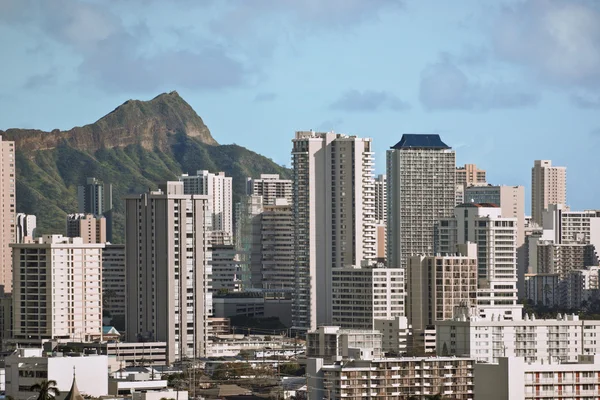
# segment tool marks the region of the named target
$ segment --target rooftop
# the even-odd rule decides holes
[[[451,149],[451,147],[447,145],[443,142],[438,134],[403,134],[401,140],[394,146],[390,149]]]

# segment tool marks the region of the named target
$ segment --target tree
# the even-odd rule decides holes
[[[41,382],[35,384],[31,386],[30,391],[35,392],[40,392],[36,400],[54,400],[59,394],[60,396],[60,391],[56,388],[57,382],[53,380],[44,380]]]

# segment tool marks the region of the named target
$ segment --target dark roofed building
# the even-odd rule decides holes
[[[403,134],[402,138],[396,145],[391,147],[391,149],[402,149],[406,148],[415,149],[421,148],[426,149],[450,149],[451,147],[447,145],[443,142],[438,134]]]

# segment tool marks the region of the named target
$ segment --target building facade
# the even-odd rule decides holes
[[[112,222],[113,216],[113,201],[112,184],[106,184],[98,179],[92,177],[86,179],[86,184],[78,186],[78,213],[83,214],[91,214],[98,217],[103,215],[106,219],[106,241],[113,242]]]
[[[0,135],[0,163],[2,167],[0,171],[0,212],[1,216],[0,243],[0,285],[4,285],[4,290],[7,294],[12,292],[12,256],[10,244],[15,242],[16,236],[16,197],[15,146],[14,142],[3,140]]]
[[[247,177],[247,183],[246,194],[249,195],[261,196],[263,199],[263,205],[275,205],[277,199],[286,199],[289,205],[292,201],[293,181],[286,179],[281,179],[279,174],[261,174],[259,179]]]
[[[103,297],[103,314],[110,318],[110,325],[114,326],[117,330],[125,330],[126,306],[126,277],[125,254],[125,245],[119,244],[106,244],[102,252],[102,275]]]
[[[404,134],[400,142],[387,151],[387,180],[388,184],[387,195],[387,266],[406,268],[409,257],[415,255],[433,255],[434,226],[435,220],[452,216],[455,204],[455,196],[456,168],[454,151],[442,141],[438,135]]]
[[[294,252],[297,265],[295,281],[296,293],[292,311],[295,328],[303,330],[315,329],[318,324],[327,324],[332,320],[331,309],[325,305],[331,304],[331,272],[333,268],[359,264],[364,260],[373,260],[376,254],[375,243],[375,207],[373,171],[374,163],[371,139],[332,133],[321,133],[310,131],[296,132],[293,142],[292,159],[294,175],[293,202],[294,210]]]
[[[36,216],[22,213],[18,213],[16,219],[16,243],[22,243],[35,237],[36,229]]]
[[[89,340],[93,337],[100,337],[102,333],[102,254],[103,244],[85,244],[81,238],[67,238],[60,235],[46,235],[32,243],[13,244],[13,278],[15,293],[13,297],[13,340],[17,343],[39,343],[43,340],[51,339],[68,340]]]
[[[106,218],[102,216],[96,216],[92,214],[68,214],[66,218],[66,237],[81,237],[85,243],[107,243],[106,224]]]
[[[542,225],[542,217],[543,211],[547,209],[551,204],[567,204],[566,167],[562,167],[552,166],[551,160],[535,160],[532,170],[532,175],[531,214],[533,221],[539,225]]]
[[[465,188],[476,185],[486,185],[486,171],[478,168],[475,164],[466,164],[460,167],[456,167],[456,184],[461,185]]]
[[[208,329],[208,318],[212,312],[210,253],[208,234],[211,216],[208,195],[185,195],[183,182],[168,182],[159,186],[159,190],[133,196],[126,197],[126,231],[127,333],[128,341],[163,341],[167,343],[167,357],[170,363],[185,357],[196,358],[204,355]]]

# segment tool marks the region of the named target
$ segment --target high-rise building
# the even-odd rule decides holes
[[[343,328],[354,329],[374,329],[375,320],[405,316],[405,289],[404,270],[397,268],[385,268],[377,266],[353,267],[332,268],[332,324]]]
[[[200,357],[204,355],[208,331],[208,318],[212,311],[212,297],[210,291],[210,251],[208,229],[210,225],[209,196],[184,194],[183,182],[168,182],[160,185],[157,191],[126,197],[126,232],[127,332],[128,341],[154,340],[167,342],[167,357],[170,363],[185,357]]]
[[[376,224],[386,224],[387,218],[387,179],[385,174],[379,174],[375,179],[375,220]]]
[[[516,258],[517,218],[502,218],[501,213],[501,208],[494,204],[486,204],[466,203],[456,207],[454,218],[441,219],[436,226],[435,245],[436,253],[446,254],[455,252],[456,244],[477,243],[478,272],[478,306],[482,316],[490,314],[501,314],[506,318],[521,318],[521,306],[517,305],[517,271]]]
[[[456,184],[461,185],[466,188],[467,187],[475,185],[486,185],[486,171],[477,168],[476,164],[466,164],[461,167],[456,167]]]
[[[13,296],[13,340],[18,343],[39,344],[46,339],[65,339],[86,341],[102,337],[102,254],[103,244],[86,243],[80,238],[69,238],[58,235],[46,235],[32,243],[13,244],[13,278],[15,293],[21,294]]]
[[[292,201],[292,180],[282,179],[280,178],[279,174],[261,174],[259,179],[247,177],[247,183],[246,194],[251,195],[262,196],[263,200],[263,205],[275,205],[277,199],[286,199],[290,205]]]
[[[267,292],[291,300],[294,292],[295,265],[293,248],[294,242],[294,229],[293,206],[284,199],[277,199],[276,204],[264,206],[261,221],[261,242],[262,246],[261,257],[261,264],[262,288]]]
[[[236,258],[237,253],[234,245],[225,245],[217,244],[210,247],[212,255],[210,263],[212,272],[211,281],[211,291],[214,293],[221,293],[238,292],[242,290],[242,276],[239,262]]]
[[[533,221],[539,225],[542,225],[542,215],[544,210],[548,209],[549,205],[554,204],[567,204],[566,171],[566,167],[562,167],[552,166],[551,160],[535,160],[532,170],[532,181],[531,214]]]
[[[115,327],[118,331],[125,331],[126,305],[126,279],[125,256],[125,246],[121,244],[106,244],[102,252],[102,278],[104,314],[110,318],[110,325]]]
[[[210,229],[213,231],[222,231],[233,238],[233,222],[232,177],[226,177],[224,172],[212,173],[205,170],[199,170],[195,176],[190,176],[186,174],[181,175],[179,180],[183,182],[185,194],[194,195],[209,195],[209,204],[212,221],[212,225]]]
[[[27,240],[33,239],[35,237],[36,229],[36,216],[22,213],[18,213],[16,219],[16,243],[22,243]]]
[[[16,236],[16,183],[15,160],[15,146],[13,141],[2,140],[0,135],[0,163],[2,167],[0,170],[0,218],[2,226],[0,230],[0,285],[4,285],[4,291],[9,294],[12,290],[12,254],[9,244],[15,242]]]
[[[387,179],[388,183],[387,198],[387,267],[406,267],[409,256],[416,255],[433,255],[433,234],[435,220],[452,216],[455,204],[455,152],[440,139],[439,135],[425,134],[404,134],[399,142],[387,151]]]
[[[104,216],[106,219],[106,241],[113,242],[113,221],[112,184],[106,184],[96,178],[92,177],[86,179],[86,184],[78,186],[78,213],[91,214],[95,216]]]
[[[106,224],[106,218],[102,216],[96,216],[93,214],[68,214],[66,218],[66,237],[81,237],[85,243],[107,243]]]
[[[414,340],[419,341],[428,326],[433,326],[435,322],[452,318],[456,307],[461,306],[475,307],[477,302],[476,296],[478,279],[477,272],[477,247],[473,242],[462,245],[458,245],[457,254],[430,256],[413,256],[409,258],[407,270],[407,310],[408,322],[412,326]]]
[[[331,319],[331,268],[362,264],[362,260],[373,260],[375,256],[375,204],[373,172],[374,163],[371,139],[332,133],[320,133],[312,131],[296,132],[293,142],[292,158],[294,174],[294,187],[293,192],[295,239],[294,247],[296,263],[296,295],[293,310],[294,327],[300,329],[315,329],[318,324],[327,324]]]

